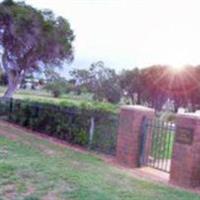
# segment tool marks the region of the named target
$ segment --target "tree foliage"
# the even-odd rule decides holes
[[[168,66],[160,65],[154,65],[147,68],[142,69],[124,70],[121,74],[120,79],[120,83],[123,90],[132,100],[132,103],[142,104],[146,104],[151,107],[160,110],[165,103],[166,103],[168,99],[172,100],[176,109],[181,106],[187,107],[190,104],[194,109],[200,107],[200,84],[199,80],[200,74],[200,66],[186,66],[183,70],[179,72],[173,71],[172,67]],[[136,93],[137,98],[135,103],[134,95]]]
[[[53,81],[47,83],[45,87],[46,90],[52,93],[53,96],[57,98],[58,97],[60,97],[64,92],[65,94],[67,82],[65,79],[66,78],[63,78],[59,77],[58,79],[54,79]]]
[[[136,104],[140,104],[141,102],[141,97],[144,90],[143,85],[142,79],[141,72],[138,68],[134,68],[133,70],[123,70],[120,76],[120,85],[125,95],[127,95],[131,100],[133,105],[135,102]],[[135,97],[136,94],[136,99]]]
[[[77,87],[86,89],[89,92],[93,94],[93,98],[96,100],[100,101],[107,100],[108,102],[115,103],[119,102],[121,97],[121,90],[119,82],[119,78],[115,71],[115,70],[105,67],[104,63],[101,61],[94,63],[90,66],[89,70],[85,69],[76,69],[72,71],[71,70],[71,75],[76,81],[76,85]]]
[[[47,66],[61,66],[64,61],[72,62],[73,56],[73,50],[72,43],[74,39],[74,35],[72,30],[68,21],[61,17],[55,17],[51,10],[40,11],[22,2],[15,2],[11,0],[4,0],[0,5],[0,47],[3,49],[2,62],[8,78],[8,89],[5,95],[8,97],[12,95],[16,88],[23,78],[26,73],[31,71],[38,70],[40,66],[46,67]]]

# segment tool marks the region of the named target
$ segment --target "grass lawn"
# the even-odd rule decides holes
[[[131,174],[123,169],[118,168],[105,162],[97,156],[92,155],[89,153],[83,153],[64,147],[44,138],[42,139],[21,129],[11,126],[6,123],[0,121],[0,199],[3,200],[64,200],[147,200],[200,200],[200,196],[194,194],[162,185],[134,178]]]
[[[16,91],[14,95],[14,98],[19,99],[26,99],[34,101],[43,102],[47,102],[55,104],[64,103],[72,104],[73,105],[78,106],[82,104],[85,104],[90,105],[96,107],[97,105],[103,107],[107,107],[109,111],[110,110],[116,112],[118,112],[120,105],[110,104],[112,103],[101,102],[97,102],[93,100],[91,94],[85,93],[87,94],[76,95],[69,93],[71,94],[63,94],[61,97],[57,98],[52,97],[52,95],[44,90],[36,90],[20,89]],[[0,97],[3,96],[4,93],[6,89],[6,87],[4,87],[0,86]]]

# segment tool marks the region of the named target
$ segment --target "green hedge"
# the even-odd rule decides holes
[[[80,106],[69,105],[66,103],[62,103],[59,105],[57,105],[45,102],[36,102],[28,100],[4,99],[0,99],[0,116],[10,121],[33,130],[41,132],[60,139],[65,140],[71,143],[81,145],[97,151],[102,152],[109,154],[115,154],[116,146],[116,141],[118,122],[118,115],[102,107],[91,107],[85,104],[79,105]],[[91,119],[94,118],[94,127],[93,136],[91,141],[89,141],[90,135]]]

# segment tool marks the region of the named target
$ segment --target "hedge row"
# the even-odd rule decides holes
[[[118,115],[111,112],[106,111],[103,109],[94,109],[88,108],[83,105],[78,107],[74,106],[60,105],[55,105],[43,102],[35,102],[26,100],[6,99],[0,99],[0,116],[5,118],[5,119],[25,127],[27,127],[33,130],[42,132],[49,135],[69,142],[74,144],[78,144],[92,149],[97,151],[102,152],[109,154],[115,154],[116,146],[116,141],[118,122]]]

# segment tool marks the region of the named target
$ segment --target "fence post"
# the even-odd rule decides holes
[[[118,132],[117,145],[117,159],[119,163],[129,166],[134,168],[139,167],[140,156],[141,140],[141,128],[144,117],[146,117],[150,120],[154,118],[155,114],[154,110],[146,107],[140,106],[123,106],[121,109],[120,116],[120,120]]]
[[[95,122],[94,117],[91,117],[90,121],[90,125],[89,136],[89,147],[90,149],[93,141],[94,132],[95,128]]]

